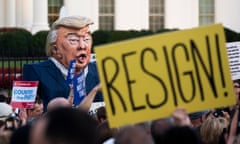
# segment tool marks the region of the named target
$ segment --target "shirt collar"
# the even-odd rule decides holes
[[[84,70],[84,76],[86,77],[88,73],[88,66],[86,66],[86,68]]]
[[[48,58],[50,59],[61,72],[65,78],[66,78],[66,77],[68,73],[68,69],[63,66],[65,65],[63,65],[59,62],[53,57]]]
[[[63,65],[59,62],[53,57],[48,58],[52,61],[61,72],[66,79],[68,73],[68,69],[65,68],[64,65]],[[88,73],[88,66],[86,66],[86,68],[84,70],[84,76],[86,77]]]

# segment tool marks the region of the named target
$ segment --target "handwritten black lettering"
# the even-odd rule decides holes
[[[184,71],[183,69],[182,73],[179,72],[181,65],[178,65],[178,62],[183,61],[184,61],[183,57],[181,57],[177,56],[179,50],[182,50],[184,52],[186,60],[186,62],[190,62],[190,58],[189,54],[187,50],[187,46],[183,43],[178,43],[174,45],[172,49],[172,56],[174,67],[175,72],[177,80],[176,80],[180,95],[182,100],[186,103],[188,103],[192,101],[196,95],[196,88],[193,74],[193,70],[191,69]],[[183,83],[181,79],[181,74],[184,77],[189,77],[191,85],[190,83],[189,87],[191,87],[188,91],[184,90],[183,91],[182,85],[187,82],[186,81],[186,79],[184,79]],[[186,96],[186,92],[191,93],[190,96]],[[189,97],[189,99],[185,98],[188,97]],[[184,93],[185,91],[185,95]]]
[[[167,88],[166,87],[163,80],[160,77],[153,73],[147,70],[148,69],[144,66],[149,63],[144,63],[145,58],[145,54],[148,53],[152,54],[155,61],[158,61],[157,53],[153,50],[155,49],[149,48],[145,48],[141,53],[140,61],[141,67],[144,73],[145,73],[151,77],[157,80],[159,83],[161,87],[161,88],[164,92],[164,96],[163,101],[162,101],[157,104],[152,104],[151,100],[150,102],[150,97],[151,97],[147,92],[146,95],[146,99],[147,105],[151,108],[156,108],[160,107],[165,104],[166,104],[168,96]],[[160,97],[162,96],[160,95],[159,95]],[[155,101],[154,103],[156,103]]]
[[[134,111],[142,109],[146,108],[145,107],[144,105],[138,106],[135,105],[133,97],[131,85],[135,83],[136,82],[135,80],[131,80],[128,72],[127,62],[126,58],[128,57],[136,54],[136,52],[128,52],[130,53],[126,53],[122,55],[122,61],[125,74],[127,83],[128,90],[130,102],[132,107],[133,112]]]
[[[107,84],[107,92],[109,97],[108,97],[109,99],[112,112],[113,115],[117,114],[116,113],[115,106],[113,101],[113,97],[110,90],[113,90],[117,95],[123,107],[122,107],[125,112],[127,111],[127,108],[123,98],[120,92],[113,84],[115,80],[117,77],[119,70],[119,66],[116,60],[112,57],[106,57],[106,58],[102,60],[102,68],[104,71],[103,70],[106,86]],[[110,61],[111,63],[112,61],[115,66],[116,67],[112,67],[115,68],[115,72],[112,77],[111,79],[108,79],[109,74],[106,73],[106,70],[107,66],[105,66],[107,61],[108,62]]]
[[[166,105],[169,104],[169,99],[173,100],[173,105],[178,106],[181,102],[186,103],[191,103],[197,98],[204,102],[209,90],[211,91],[211,96],[216,99],[221,95],[218,90],[219,88],[216,82],[221,82],[222,88],[226,88],[226,84],[224,76],[223,64],[221,54],[220,41],[219,37],[216,33],[215,35],[207,35],[203,37],[201,43],[192,39],[184,43],[182,42],[177,42],[172,45],[159,45],[160,50],[155,48],[147,47],[140,50],[124,52],[120,56],[122,61],[119,61],[113,57],[108,56],[101,60],[104,78],[104,82],[106,83],[108,97],[113,115],[116,115],[117,109],[122,109],[123,112],[131,111],[138,111],[149,108],[152,109],[157,109]],[[142,103],[136,103],[137,96],[135,94],[134,87],[141,87],[137,80],[141,78],[135,76],[131,66],[132,59],[136,60],[137,70],[142,72],[142,76],[146,76],[154,80],[159,88],[155,90],[160,93],[152,96],[150,91],[143,91],[143,94],[146,101]],[[168,74],[167,77],[163,77],[150,69],[152,62],[155,66],[160,64],[160,57],[164,64],[165,63],[165,68],[161,65],[159,65],[159,71],[162,70]],[[127,92],[127,96],[123,95],[120,90],[119,85],[116,81],[120,79],[120,73],[125,76],[123,81],[125,82],[126,86],[123,93]],[[120,103],[121,107],[116,107],[115,102]],[[112,69],[110,74],[107,69]],[[227,96],[227,92],[224,92],[224,96]],[[145,59],[151,59],[150,62]],[[187,65],[183,68],[183,64]],[[110,64],[112,68],[108,68]],[[156,101],[156,97],[160,98]],[[186,87],[186,83],[189,85]]]

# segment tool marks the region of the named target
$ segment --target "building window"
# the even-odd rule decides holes
[[[155,32],[159,30],[164,28],[164,0],[149,0],[149,26],[150,30],[154,31]]]
[[[114,29],[114,0],[99,0],[99,29],[102,30],[107,30],[109,31]]]
[[[214,6],[214,0],[199,0],[199,24],[200,26],[203,25],[213,24],[214,22],[214,11],[215,13]]]
[[[50,27],[54,21],[58,19],[60,10],[63,5],[63,0],[48,0],[48,20]]]

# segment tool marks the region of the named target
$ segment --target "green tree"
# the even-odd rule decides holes
[[[33,34],[33,47],[31,53],[31,55],[42,56],[46,56],[45,52],[45,48],[47,35],[49,31],[41,31],[37,32],[34,36]]]
[[[29,31],[22,29],[16,29],[9,31],[5,32],[1,32],[0,37],[0,46],[1,56],[4,57],[22,57],[28,55],[28,50],[32,48],[32,35]]]

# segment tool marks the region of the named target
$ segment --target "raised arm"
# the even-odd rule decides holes
[[[95,86],[90,92],[83,100],[77,107],[77,108],[82,109],[85,111],[88,111],[89,110],[94,99],[97,93],[97,92],[101,91],[101,84],[99,84]]]

